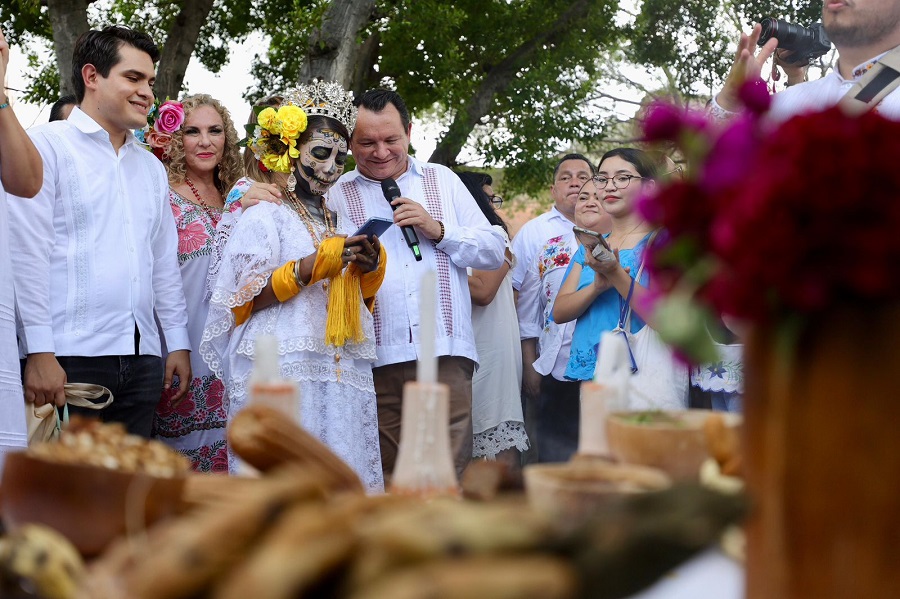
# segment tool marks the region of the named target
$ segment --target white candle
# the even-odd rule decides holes
[[[420,310],[419,340],[420,344],[419,358],[417,366],[417,379],[419,383],[435,383],[437,379],[437,358],[435,354],[437,277],[433,270],[428,270],[421,278],[419,302]]]

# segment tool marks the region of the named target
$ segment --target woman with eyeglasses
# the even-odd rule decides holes
[[[520,466],[519,454],[529,448],[529,441],[525,430],[520,391],[522,376],[521,345],[510,271],[516,259],[510,251],[507,227],[495,210],[501,198],[493,193],[491,176],[482,173],[463,172],[457,173],[492,226],[499,228],[507,240],[506,261],[498,270],[486,271],[469,269],[469,288],[472,301],[472,321],[480,367],[473,373],[472,388],[473,458],[502,461],[511,473],[517,472]]]
[[[569,360],[565,375],[567,379],[579,381],[593,380],[601,333],[614,330],[618,325],[622,306],[628,301],[632,309],[630,332],[635,334],[645,325],[646,315],[641,299],[647,294],[648,277],[646,271],[632,284],[633,277],[637,276],[645,250],[652,235],[652,228],[636,210],[637,198],[655,189],[657,172],[656,162],[645,151],[629,148],[619,148],[607,152],[601,159],[594,181],[599,193],[601,207],[611,216],[612,232],[604,237],[612,252],[613,259],[598,259],[582,245],[575,254],[554,305],[553,318],[559,324],[576,320]],[[576,206],[576,223],[580,213],[591,208],[587,205]]]

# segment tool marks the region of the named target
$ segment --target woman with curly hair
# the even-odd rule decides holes
[[[193,378],[188,392],[181,402],[173,402],[170,389],[164,392],[156,411],[153,434],[190,458],[196,471],[227,471],[227,454],[225,437],[226,411],[223,382],[205,365],[198,351],[209,308],[206,278],[216,227],[222,216],[225,196],[244,172],[238,148],[238,136],[228,112],[220,102],[205,93],[185,97],[182,102],[166,102],[156,110],[156,119],[147,136],[148,142],[166,166],[170,185],[169,198],[178,231],[178,255],[187,307]]]

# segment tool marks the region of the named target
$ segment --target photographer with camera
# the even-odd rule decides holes
[[[888,118],[900,120],[900,91],[895,87],[900,81],[900,4],[894,0],[823,0],[822,25],[824,32],[837,49],[839,56],[836,69],[819,80],[791,86],[774,97],[770,116],[779,122],[802,112],[822,110],[840,103],[849,111],[862,112],[878,106],[879,112]],[[767,18],[774,35],[763,43],[759,53],[753,53],[763,34],[763,25],[756,24],[749,34],[741,34],[734,63],[723,88],[712,102],[712,113],[718,117],[726,117],[740,109],[738,91],[746,80],[759,76],[764,64],[778,48],[794,50],[792,55],[782,53],[776,64],[784,65],[786,60],[793,60],[798,50],[802,52],[824,45],[825,41],[817,37],[815,26],[806,30],[781,21],[774,28]],[[799,83],[796,70],[788,67],[788,84]],[[799,37],[800,47],[785,48],[784,41],[797,43]]]

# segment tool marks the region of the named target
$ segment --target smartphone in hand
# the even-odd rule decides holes
[[[585,246],[585,250],[589,252],[598,260],[604,261],[607,260],[615,260],[615,256],[603,235],[594,231],[577,226],[574,226],[573,231],[581,244]]]
[[[391,219],[379,218],[371,218],[364,223],[352,236],[364,235],[371,240],[372,236],[376,236],[380,237],[390,226],[394,224]]]

